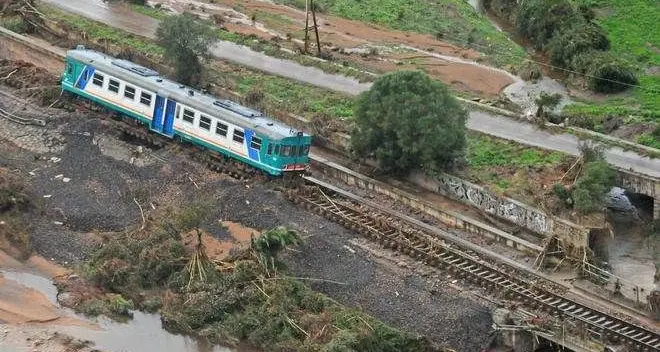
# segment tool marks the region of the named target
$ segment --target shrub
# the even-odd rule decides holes
[[[592,130],[594,130],[595,126],[595,122],[593,118],[585,115],[576,115],[568,118],[568,125],[587,129]]]
[[[609,40],[601,27],[593,23],[579,21],[581,22],[568,28],[558,31],[548,43],[547,48],[552,63],[559,66],[566,67],[571,63],[573,57],[578,54],[591,50],[608,50],[610,46]]]
[[[554,193],[557,197],[559,199],[563,202],[565,203],[569,203],[570,201],[571,195],[568,189],[563,185],[559,183],[555,183],[552,187]]]
[[[537,49],[542,49],[550,40],[554,36],[556,32],[568,27],[572,24],[582,20],[571,5],[567,0],[527,0],[522,3],[518,12],[517,19],[517,28],[519,33],[523,36],[529,38]]]
[[[586,73],[588,76],[587,81],[590,89],[596,92],[605,93],[612,93],[625,90],[631,86],[639,83],[632,68],[628,63],[608,52],[595,50],[591,50],[579,54],[574,57],[571,63],[571,67],[578,72]]]
[[[615,184],[615,171],[603,160],[589,161],[584,167],[585,171],[583,175],[577,181],[573,194],[574,207],[582,213],[586,213],[599,210],[604,206],[606,196],[609,191]]]
[[[521,78],[526,81],[534,81],[539,79],[543,76],[540,67],[535,63],[530,61],[526,61],[520,66],[518,74]]]

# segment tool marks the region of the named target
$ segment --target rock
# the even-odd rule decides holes
[[[69,181],[72,179],[65,177],[61,179],[63,180],[62,181],[65,183],[71,182]]]
[[[407,268],[408,266],[408,264],[406,262],[402,261],[401,261],[396,264],[400,267]]]

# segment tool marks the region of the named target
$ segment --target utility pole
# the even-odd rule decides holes
[[[311,11],[315,34],[316,38],[317,50],[317,56],[321,56],[321,47],[319,35],[318,31],[318,27],[315,14],[315,7],[312,0],[306,0],[306,20],[305,29],[304,48],[304,52],[306,55],[309,51],[309,15],[310,11]]]

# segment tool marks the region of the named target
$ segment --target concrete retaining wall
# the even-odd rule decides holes
[[[505,244],[510,247],[536,255],[543,249],[539,246],[481,222],[464,216],[449,210],[442,209],[431,203],[418,198],[411,194],[401,190],[396,189],[384,183],[354,172],[353,171],[317,155],[312,155],[311,158],[313,167],[321,172],[334,178],[340,179],[348,184],[385,195],[395,200],[412,208],[423,212],[433,217],[449,228],[454,228],[485,237]]]
[[[448,174],[442,174],[437,180],[428,178],[419,171],[410,176],[410,180],[416,184],[426,189],[460,201],[483,210],[488,213],[544,236],[555,236],[567,247],[578,249],[587,248],[590,229],[557,217],[549,215],[540,210],[512,199],[495,194],[482,187]]]

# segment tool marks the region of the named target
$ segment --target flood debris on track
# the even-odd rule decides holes
[[[275,228],[249,240],[252,244],[240,249],[232,248],[225,260],[219,260],[208,250],[212,241],[201,242],[186,248],[182,235],[192,231],[200,240],[205,231],[199,228],[207,215],[196,205],[191,208],[175,209],[152,215],[150,220],[135,229],[111,238],[96,252],[85,266],[83,276],[103,290],[120,293],[144,310],[160,310],[164,325],[168,330],[204,336],[212,342],[236,344],[242,341],[267,350],[390,351],[437,351],[425,339],[390,327],[359,311],[346,308],[322,294],[314,292],[300,280],[283,274],[282,263],[277,260],[277,252],[301,240],[297,232],[282,228]],[[60,295],[86,295],[81,290],[67,291],[67,283],[62,283]],[[111,310],[118,304],[112,300],[109,304]],[[69,276],[68,282],[80,280]]]

